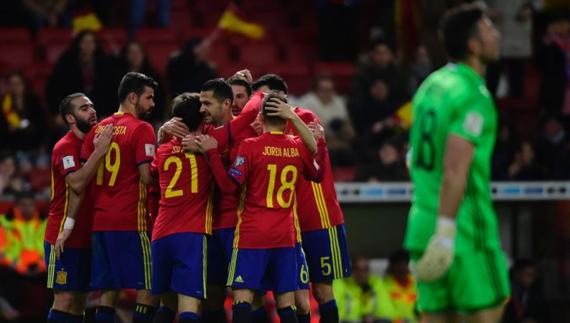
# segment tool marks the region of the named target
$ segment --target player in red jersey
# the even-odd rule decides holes
[[[308,264],[310,280],[312,284],[313,295],[318,302],[321,316],[321,322],[339,322],[338,311],[332,288],[332,280],[350,276],[350,266],[342,211],[338,202],[334,184],[330,159],[327,152],[322,164],[323,178],[321,183],[310,182],[302,178],[298,182],[297,195],[297,213],[299,221],[303,246]],[[254,90],[266,91],[273,90],[278,91],[282,94],[287,94],[287,85],[278,75],[269,74],[259,78],[252,86]],[[297,306],[300,312],[298,318],[300,322],[310,322],[309,309],[308,286],[297,292]],[[320,128],[320,121],[314,113],[306,109],[297,107],[293,110],[307,124],[312,128]],[[286,131],[290,134],[295,134],[294,129],[289,125]],[[324,138],[319,141],[320,145],[326,145]]]
[[[108,124],[113,124],[113,140],[103,162],[98,169],[95,181],[93,232],[93,255],[91,285],[93,289],[102,290],[101,306],[97,308],[96,318],[97,322],[112,322],[114,318],[114,311],[119,289],[129,288],[137,290],[137,304],[133,317],[133,322],[150,322],[154,313],[151,291],[151,265],[146,194],[148,185],[152,182],[150,167],[155,151],[155,137],[152,125],[139,119],[149,113],[154,106],[154,92],[157,86],[156,82],[146,75],[130,72],[125,75],[121,81],[118,92],[120,105],[117,113],[105,119],[89,133],[82,151],[82,157],[88,157],[94,150],[89,138],[100,132]]]
[[[75,93],[67,96],[60,104],[60,115],[69,126],[69,132],[56,143],[52,152],[52,185],[50,205],[44,243],[46,266],[48,270],[47,287],[54,290],[54,301],[48,316],[49,322],[82,322],[87,292],[89,287],[91,256],[91,198],[84,193],[88,183],[94,174],[98,163],[107,151],[112,137],[112,125],[94,139],[94,152],[83,166],[80,162],[81,147],[86,134],[97,122],[96,112],[90,99],[82,93]]]
[[[161,195],[159,213],[153,229],[151,251],[153,267],[152,291],[154,295],[161,295],[162,305],[154,322],[169,323],[174,320],[176,311],[180,312],[179,323],[198,322],[198,312],[201,301],[206,298],[206,234],[211,234],[213,203],[212,199],[213,187],[212,175],[204,155],[185,152],[179,138],[175,137],[168,142],[163,144],[158,148],[152,167],[158,171]],[[174,99],[172,105],[173,116],[179,117],[192,133],[196,134],[203,118],[200,112],[200,100],[198,94],[183,93]]]
[[[226,172],[215,144],[211,145],[211,138],[200,139],[200,144],[208,153],[212,169],[221,188],[225,191],[236,191],[243,183],[242,202],[245,206],[240,213],[234,241],[234,246],[227,284],[234,289],[233,322],[249,322],[251,318],[251,306],[255,290],[268,287],[276,293],[281,322],[296,322],[296,317],[292,307],[294,303],[294,292],[297,288],[297,271],[292,210],[295,187],[299,172],[308,177],[317,180],[320,175],[314,163],[312,154],[316,151],[316,143],[309,129],[289,110],[276,115],[270,115],[271,110],[267,108],[269,102],[281,98],[276,94],[268,94],[263,102],[262,110],[265,132],[259,137],[246,139],[240,147],[232,168]],[[311,152],[298,138],[282,135],[287,121],[278,115],[291,120],[298,126],[303,139],[310,144]]]

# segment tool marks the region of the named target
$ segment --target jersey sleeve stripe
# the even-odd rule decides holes
[[[242,221],[241,215],[244,209],[245,204],[245,200],[247,189],[248,188],[244,185],[241,192],[240,197],[239,203],[237,211],[237,217],[238,219],[235,231],[234,241],[233,246],[234,248],[238,248],[239,243],[240,229],[240,225]]]
[[[206,206],[205,225],[205,231],[207,234],[211,234],[212,232],[213,210],[213,186],[211,186]]]
[[[69,204],[69,185],[67,184],[65,184],[65,198],[63,214],[60,224],[59,232],[62,232],[64,223],[65,223],[67,216]]]
[[[329,228],[332,226],[330,222],[330,216],[329,214],[327,205],[322,186],[323,185],[319,183],[315,183],[316,186],[319,192],[319,195],[321,199],[321,203],[324,213],[324,220],[325,228]]]
[[[321,185],[317,183],[311,182],[312,187],[316,205],[319,212],[319,216],[321,221],[321,224],[323,228],[328,228],[330,227],[330,223],[329,219],[328,212],[322,191],[322,189]]]
[[[53,167],[52,166],[51,173],[51,189],[50,198],[50,202],[52,202],[54,197],[55,192],[55,188],[54,173]]]
[[[296,242],[300,243],[301,242],[302,242],[301,230],[300,227],[298,214],[297,209],[298,205],[297,203],[296,192],[294,193],[293,202],[293,212],[294,226],[296,237]]]

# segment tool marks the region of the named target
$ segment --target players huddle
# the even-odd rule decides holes
[[[126,73],[118,89],[120,105],[117,113],[98,123],[92,102],[82,93],[71,94],[61,102],[60,114],[71,129],[54,147],[52,155],[52,194],[45,240],[48,286],[54,290],[54,300],[48,322],[82,322],[87,290],[101,290],[101,298],[96,314],[96,322],[113,322],[119,289],[137,289],[137,302],[132,322],[173,322],[178,314],[178,322],[225,322],[226,287],[233,292],[232,322],[262,322],[267,319],[261,299],[267,290],[274,293],[281,322],[310,322],[309,281],[319,306],[321,322],[339,322],[338,311],[332,290],[332,280],[350,276],[346,239],[342,213],[337,200],[330,162],[319,119],[311,111],[287,105],[287,84],[276,75],[266,74],[252,84],[251,75],[244,69],[226,81],[217,78],[204,83],[200,93],[183,93],[171,101],[172,118],[158,130],[158,148],[152,126],[140,119],[152,109],[156,82],[141,73]],[[404,245],[410,251],[419,292],[418,306],[425,322],[498,322],[510,294],[504,254],[500,247],[497,221],[489,191],[490,165],[497,125],[496,108],[483,80],[487,63],[497,60],[499,35],[481,7],[465,4],[446,13],[441,25],[443,43],[452,62],[431,74],[418,90],[412,103],[414,122],[410,137],[410,172],[415,188]],[[151,211],[147,210],[147,194],[151,197]]]
[[[45,239],[48,285],[54,292],[54,302],[48,317],[48,322],[82,322],[87,292],[94,290],[102,292],[95,316],[96,322],[114,322],[118,294],[121,289],[135,289],[137,293],[133,322],[222,322],[227,321],[224,306],[227,287],[231,287],[234,299],[232,322],[260,322],[267,319],[261,299],[266,291],[274,292],[281,322],[310,322],[309,281],[313,282],[313,292],[319,302],[322,322],[338,322],[338,312],[332,291],[332,280],[349,276],[349,263],[342,214],[336,196],[329,157],[319,120],[311,111],[287,105],[287,84],[276,75],[263,76],[251,86],[251,77],[246,69],[226,81],[217,78],[206,82],[199,93],[184,93],[171,100],[172,118],[158,132],[158,146],[153,127],[142,119],[153,109],[156,82],[141,73],[127,73],[117,89],[121,105],[116,113],[98,123],[93,103],[82,93],[71,94],[60,103],[60,114],[71,130],[54,146],[52,157],[52,197]],[[147,200],[159,192],[158,208]]]

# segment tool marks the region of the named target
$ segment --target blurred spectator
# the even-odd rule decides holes
[[[402,146],[397,140],[391,139],[384,142],[377,151],[376,155],[372,156],[371,160],[361,163],[358,167],[355,181],[360,182],[381,182],[402,181],[406,181],[409,179]]]
[[[551,322],[547,318],[544,297],[537,281],[538,270],[534,261],[529,259],[520,259],[515,261],[511,269],[510,275],[511,279],[511,297],[506,307],[502,323],[530,323]]]
[[[67,9],[70,1],[68,0],[21,0],[24,6],[31,18],[31,24],[32,30],[36,31],[40,28],[46,26],[50,27],[63,26],[69,26],[71,22],[71,16]]]
[[[374,286],[374,292],[376,296],[372,312],[374,318],[374,322],[400,322],[413,323],[419,321],[419,317],[416,311],[417,291],[416,283],[409,270],[409,255],[407,251],[403,250],[394,251],[390,256],[386,274],[382,279],[380,284]]]
[[[420,85],[427,77],[433,70],[433,66],[429,57],[427,50],[425,46],[421,45],[417,49],[413,60],[410,67],[410,93],[414,93]]]
[[[537,150],[538,161],[545,169],[545,177],[552,180],[570,179],[570,170],[567,166],[567,161],[570,156],[568,136],[561,122],[558,118],[551,116],[547,117],[543,126],[542,134],[536,146]]]
[[[132,38],[137,29],[143,26],[146,14],[147,7],[147,0],[130,0],[130,12],[129,33]],[[156,5],[154,9],[156,16],[156,20],[153,26],[161,27],[165,27],[170,26],[171,0],[156,0]]]
[[[319,118],[325,130],[327,145],[331,155],[331,161],[333,165],[345,165],[353,163],[352,158],[353,153],[352,146],[355,135],[346,105],[344,100],[335,93],[333,79],[329,76],[322,75],[317,78],[314,84],[313,91],[306,94],[298,102],[299,106],[305,107],[314,112]]]
[[[16,173],[16,162],[14,156],[8,152],[4,152],[0,154],[0,195],[6,194],[10,191],[11,185]]]
[[[348,323],[361,322],[373,322],[372,310],[374,306],[374,300],[376,296],[374,290],[382,284],[380,278],[370,273],[370,267],[369,260],[363,257],[357,257],[352,262],[352,276],[348,278],[333,281],[333,289],[339,311],[340,322]]]
[[[535,156],[535,151],[533,145],[527,141],[525,141],[520,144],[518,150],[514,153],[514,158],[509,167],[508,172],[508,176],[509,180],[516,180],[527,181],[544,179],[544,173],[542,167],[537,162]]]
[[[37,95],[31,91],[26,80],[22,74],[18,72],[14,72],[7,76],[7,87],[5,92],[2,97],[2,112],[0,115],[0,143],[3,148],[9,148],[13,150],[28,150],[36,147],[45,142],[48,132],[44,110]]]
[[[360,64],[358,71],[353,79],[352,91],[351,95],[353,100],[359,101],[370,95],[372,85],[379,80],[383,80],[391,92],[391,96],[398,106],[402,104],[409,96],[408,87],[409,89],[409,75],[402,69],[398,66],[394,56],[393,50],[386,42],[378,41],[371,46],[367,61]]]
[[[196,38],[187,41],[181,52],[176,56],[170,59],[167,66],[167,74],[170,87],[170,93],[175,96],[184,92],[199,92],[203,84],[208,80],[217,77],[217,73],[206,60],[206,57],[210,46]]]
[[[492,159],[492,178],[495,180],[507,180],[509,167],[515,153],[516,147],[516,140],[514,137],[512,125],[508,122],[504,122],[501,117],[499,125],[495,147]]]
[[[539,93],[539,101],[540,107],[550,114],[558,115],[563,111],[570,114],[570,21],[566,15],[562,14],[558,14],[552,18],[547,28],[547,32],[543,40],[542,45],[537,54],[537,60],[542,72],[542,81]]]
[[[0,225],[4,230],[5,234],[4,255],[4,264],[0,269],[0,285],[10,291],[4,295],[6,300],[17,313],[13,313],[21,316],[21,322],[42,322],[46,316],[48,292],[45,287],[46,271],[46,266],[43,258],[44,254],[43,237],[46,221],[35,206],[34,195],[30,192],[24,192],[16,195],[14,206],[5,215],[0,215]]]
[[[155,106],[152,111],[150,117],[150,121],[159,121],[164,117],[165,105],[165,95],[164,86],[161,81],[158,73],[150,64],[146,53],[142,45],[135,41],[131,41],[124,46],[120,53],[118,74],[116,76],[116,83],[117,88],[123,76],[129,72],[137,72],[142,73],[154,79],[160,85],[155,93]]]
[[[531,35],[532,29],[533,12],[539,4],[537,0],[513,0],[509,1],[491,0],[485,0],[489,7],[488,12],[501,34],[500,51],[500,58],[499,62],[489,66],[487,73],[488,88],[493,95],[498,95],[496,93],[502,73],[506,72],[508,82],[509,96],[522,96],[523,94],[525,75],[525,68],[532,55]]]
[[[382,126],[382,122],[395,113],[400,106],[400,102],[396,98],[392,88],[386,80],[382,79],[376,79],[369,85],[368,92],[364,97],[355,100],[351,102],[351,114],[354,125],[360,136],[364,136],[375,133],[380,133]]]
[[[117,91],[113,81],[113,71],[112,64],[109,58],[102,50],[93,32],[87,31],[83,31],[76,36],[69,47],[62,55],[56,64],[52,73],[47,82],[46,91],[47,100],[50,112],[55,116],[55,121],[58,126],[64,127],[63,121],[58,115],[58,109],[60,101],[68,94],[76,92],[82,92],[89,96],[94,103],[97,109],[99,118],[107,116],[111,114],[115,111],[118,104]]]

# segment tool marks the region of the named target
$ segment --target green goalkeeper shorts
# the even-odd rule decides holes
[[[495,250],[482,250],[464,254],[456,254],[449,270],[443,277],[433,282],[418,282],[418,307],[421,312],[433,313],[451,311],[468,314],[487,309],[493,308],[505,302],[510,295],[510,291],[506,258],[501,249]],[[411,251],[412,261],[416,261],[421,257],[422,253]]]

